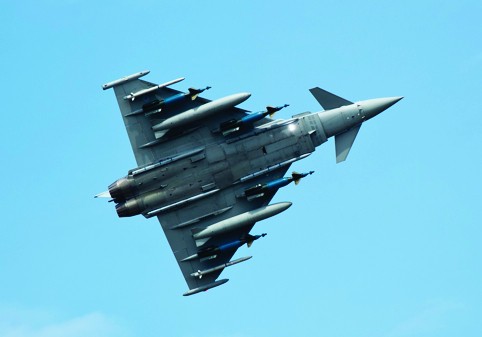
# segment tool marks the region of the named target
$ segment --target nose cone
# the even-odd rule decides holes
[[[375,116],[384,111],[402,99],[403,97],[400,96],[398,97],[379,98],[363,101],[361,104],[366,118],[369,119]]]

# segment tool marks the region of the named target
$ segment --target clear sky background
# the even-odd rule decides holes
[[[481,126],[482,122],[482,1],[105,1],[47,0],[43,1],[3,1],[0,13],[0,51],[2,115],[0,138],[1,167],[0,274],[0,337],[154,336],[221,337],[355,336],[359,337],[482,336]],[[187,79],[173,88],[213,86],[205,97],[213,99],[248,90],[253,96],[240,107],[257,111],[269,104],[292,104],[276,115],[282,119],[301,112],[322,110],[307,89],[317,85],[352,101],[379,97],[406,96],[402,101],[364,125],[346,162],[336,165],[332,140],[317,149],[316,153],[291,167],[299,171],[316,170],[315,174],[280,191],[274,201],[291,201],[295,204],[284,214],[255,225],[254,233],[269,233],[249,249],[242,247],[236,256],[253,255],[253,259],[223,272],[230,282],[208,292],[186,298],[180,295],[188,289],[157,221],[140,218],[118,219],[112,204],[92,197],[136,165],[112,90],[103,92],[100,84],[146,69],[152,70],[145,80],[161,83],[184,75]]]

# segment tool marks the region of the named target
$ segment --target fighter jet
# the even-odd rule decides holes
[[[245,244],[249,246],[264,235],[251,235],[250,231],[256,223],[285,211],[291,206],[291,202],[269,203],[278,190],[313,173],[294,173],[284,178],[291,164],[312,154],[318,146],[334,136],[337,164],[346,159],[362,124],[398,102],[403,97],[391,97],[352,102],[317,87],[309,90],[325,111],[300,113],[286,120],[267,117],[287,106],[269,106],[257,112],[249,112],[236,106],[249,98],[251,94],[244,92],[210,101],[198,95],[209,88],[190,88],[184,93],[168,87],[185,79],[179,78],[159,85],[139,79],[150,71],[143,71],[103,85],[104,90],[113,88],[138,167],[128,171],[127,175],[111,184],[106,191],[96,196],[111,198],[119,218],[141,215],[146,218],[157,217],[165,234],[189,289],[184,295],[192,295],[226,283],[227,279],[218,279],[224,268],[249,260],[251,256],[231,260],[236,251]]]

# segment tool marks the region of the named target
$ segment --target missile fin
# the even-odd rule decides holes
[[[299,181],[303,178],[314,173],[314,171],[311,171],[307,173],[299,173],[295,171],[293,171],[292,174],[292,178],[296,185],[298,185]]]
[[[208,90],[212,87],[208,86],[206,88],[202,89],[190,88],[188,89],[189,93],[191,96],[191,100],[195,101],[194,100],[198,97],[198,95],[206,90]]]
[[[207,237],[205,238],[199,239],[195,239],[195,241],[196,247],[200,247],[204,245],[210,238],[211,237]],[[193,236],[198,233],[204,230],[206,228],[193,228],[192,227],[191,232]]]
[[[161,138],[170,130],[166,129],[168,130],[163,130],[155,131],[154,134],[156,138],[157,139]]]
[[[247,241],[247,245],[249,249],[252,246],[253,242],[262,237],[266,236],[268,234],[264,233],[260,235],[255,235],[255,236],[248,234]]]
[[[200,247],[204,245],[210,238],[211,237],[207,237],[202,239],[198,239],[194,242],[196,243],[196,247]]]
[[[298,186],[299,182],[303,176],[297,172],[295,171],[293,171],[292,174],[292,178],[295,183],[296,186],[297,184]]]
[[[270,106],[268,106],[267,109],[268,115],[269,113],[270,118],[274,118],[273,117],[278,110]]]
[[[282,106],[275,107],[271,106],[268,106],[267,105],[266,110],[271,118],[273,117],[276,112],[284,108],[289,106],[289,104],[285,104]]]
[[[200,92],[198,89],[193,88],[189,88],[188,90],[190,95],[191,95],[191,100],[193,100],[194,101],[198,96]]]

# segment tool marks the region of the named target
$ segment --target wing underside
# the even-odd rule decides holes
[[[250,181],[221,191],[188,206],[158,216],[159,220],[184,277],[190,289],[197,288],[213,283],[221,273],[224,267],[200,277],[192,275],[197,272],[212,269],[228,263],[236,252],[236,249],[227,250],[210,258],[197,259],[181,261],[195,254],[203,248],[210,247],[216,247],[242,239],[248,235],[254,224],[224,234],[220,236],[210,238],[199,247],[193,237],[193,228],[204,228],[210,225],[246,212],[268,205],[274,194],[267,194],[262,197],[248,201],[245,197],[240,197],[240,192],[258,182]],[[289,170],[287,166],[259,179],[261,181],[281,178]]]
[[[152,127],[168,118],[210,102],[202,97],[184,100],[180,103],[161,110],[147,113],[142,112],[145,107],[183,93],[167,87],[155,89],[134,99],[129,99],[145,89],[155,88],[156,84],[136,79],[113,86],[115,94],[136,160],[139,167],[134,173],[144,174],[143,172],[160,163],[162,158],[178,158],[176,169],[181,174],[174,174],[168,183],[159,182],[159,188],[169,190],[170,186],[179,185],[192,180],[200,186],[202,193],[185,202],[176,198],[176,190],[172,192],[172,204],[151,214],[157,216],[190,290],[201,289],[222,284],[225,280],[215,281],[229,262],[242,262],[246,259],[231,260],[239,246],[200,258],[193,258],[183,261],[202,251],[242,240],[248,235],[255,223],[212,237],[196,242],[193,237],[193,230],[205,227],[240,214],[266,206],[275,193],[269,193],[249,201],[242,195],[244,190],[256,184],[279,178],[286,174],[289,164],[248,180],[227,186],[223,185],[230,171],[222,169],[228,165],[223,151],[211,151],[213,144],[221,144],[226,140],[223,134],[215,131],[226,120],[238,119],[246,116],[247,111],[235,107],[229,108],[220,115],[210,117],[176,132],[171,136],[157,139]],[[265,118],[255,124],[264,124],[272,120]],[[209,169],[217,169],[215,174],[209,176]],[[161,174],[161,178],[169,175],[169,170]],[[187,191],[190,186],[182,186]]]
[[[222,135],[213,133],[212,130],[219,128],[219,124],[230,118],[243,118],[248,111],[235,107],[230,108],[220,117],[213,117],[203,120],[201,125],[197,124],[185,127],[181,130],[175,130],[174,137],[166,137],[160,140],[156,138],[155,133],[152,129],[153,126],[168,118],[210,102],[211,101],[198,96],[193,100],[187,99],[178,104],[172,105],[158,112],[136,113],[146,106],[184,93],[167,87],[161,88],[155,91],[137,98],[133,101],[126,98],[133,93],[155,87],[156,84],[137,79],[114,87],[114,91],[129,138],[138,166],[144,166],[166,156],[184,152],[190,148],[204,146],[209,143],[223,140]]]

